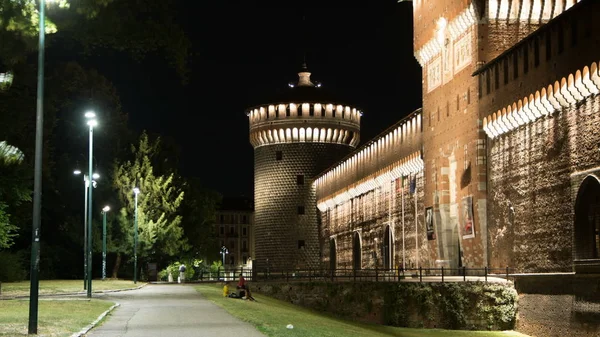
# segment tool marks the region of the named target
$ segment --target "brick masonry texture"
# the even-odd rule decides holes
[[[489,218],[491,266],[512,266],[521,272],[552,272],[573,270],[573,248],[575,243],[573,239],[575,194],[583,177],[590,173],[577,173],[598,167],[600,160],[598,124],[600,126],[600,96],[595,96],[582,103],[526,125],[506,135],[490,141],[489,165],[490,179]],[[512,205],[515,215],[510,214]]]
[[[339,269],[352,269],[354,264],[354,236],[359,235],[361,268],[369,269],[382,268],[384,259],[382,255],[387,254],[390,258],[388,267],[397,268],[403,265],[407,268],[415,268],[419,265],[425,267],[434,267],[431,256],[437,256],[435,243],[427,240],[423,211],[423,180],[422,173],[404,178],[404,189],[400,180],[386,188],[378,188],[350,201],[325,212],[321,212],[322,224],[321,236],[325,241],[323,248],[324,266],[332,267],[330,244],[336,244],[336,254],[333,266]],[[392,244],[388,251],[385,246],[385,233],[388,226],[392,234]],[[414,178],[416,182],[416,195],[410,192],[409,181]]]
[[[597,324],[600,313],[600,303],[596,300],[600,294],[597,286],[600,280],[599,275],[557,274],[523,274],[516,277],[515,286],[519,294],[519,317],[517,323],[517,330],[531,336],[559,337],[566,336],[574,336],[591,337],[600,335],[600,325]]]
[[[313,268],[319,265],[320,257],[320,248],[315,191],[312,182],[315,176],[350,152],[351,148],[346,145],[322,143],[286,143],[258,147],[254,149],[255,167],[255,246],[257,267],[268,267],[272,270],[287,270],[295,268]],[[304,185],[297,185],[297,175],[304,175]],[[298,214],[298,206],[304,206],[304,214]],[[276,160],[276,151],[281,151],[282,159]],[[299,240],[304,240],[304,248],[298,248]]]

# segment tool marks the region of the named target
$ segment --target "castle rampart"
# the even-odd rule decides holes
[[[330,168],[315,180],[317,187],[317,199],[322,200],[347,190],[350,185],[360,185],[361,181],[366,181],[373,177],[379,176],[381,172],[388,172],[404,165],[410,165],[416,160],[421,160],[422,135],[421,110],[419,109],[386,130],[376,137]]]

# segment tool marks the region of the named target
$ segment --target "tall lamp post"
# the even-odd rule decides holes
[[[87,289],[87,297],[90,298],[92,297],[92,214],[93,216],[92,207],[92,200],[93,184],[89,184],[89,192],[88,215],[88,224],[87,228],[88,232],[87,241],[87,280],[88,284]],[[95,112],[89,111],[85,113],[85,115],[89,129],[89,149],[88,172],[88,177],[93,177],[92,167],[93,159],[93,129],[97,124]]]
[[[36,127],[34,163],[34,180],[33,203],[32,228],[32,241],[30,263],[30,296],[28,326],[28,334],[37,334],[38,316],[39,274],[41,223],[42,162],[43,140],[43,120],[44,74],[45,31],[45,0],[39,0],[39,30],[38,53],[37,91],[36,112]]]
[[[107,234],[106,225],[106,215],[109,210],[110,212],[110,208],[109,206],[105,206],[102,210],[103,220],[103,227],[102,248],[102,280],[104,281],[106,278],[106,253],[107,249],[106,244],[106,238]]]
[[[88,190],[90,181],[88,175],[84,173],[84,214],[83,212],[84,224],[83,228],[84,234],[84,248],[83,252],[84,262],[84,290],[88,289],[87,288],[87,232],[87,221],[88,199]],[[92,175],[92,187],[96,188],[97,184],[96,180],[100,178],[100,174],[94,173]],[[72,172],[76,175],[80,175],[82,172],[78,168]]]
[[[224,246],[222,246],[220,252],[222,256],[222,265],[225,266],[225,255],[229,253],[227,248]]]
[[[135,187],[133,190],[135,197],[135,201],[134,222],[134,284],[138,283],[137,282],[137,252],[138,230],[138,217],[137,213],[138,195],[140,191],[138,187]]]

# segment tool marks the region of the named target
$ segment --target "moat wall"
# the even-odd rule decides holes
[[[519,311],[516,329],[520,332],[532,336],[554,337],[563,336],[600,336],[600,275],[554,274],[546,274],[544,275],[521,275],[515,277],[515,286],[519,294]]]
[[[509,330],[515,328],[517,313],[517,294],[512,284],[501,284],[477,282],[437,283],[391,282],[280,282],[257,282],[252,285],[252,291],[318,311],[330,313],[345,319],[403,327],[420,328],[435,328],[473,330]]]

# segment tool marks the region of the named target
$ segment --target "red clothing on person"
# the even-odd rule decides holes
[[[245,282],[246,284],[244,277],[242,276],[241,275],[238,283],[237,286],[239,288],[245,288]]]

